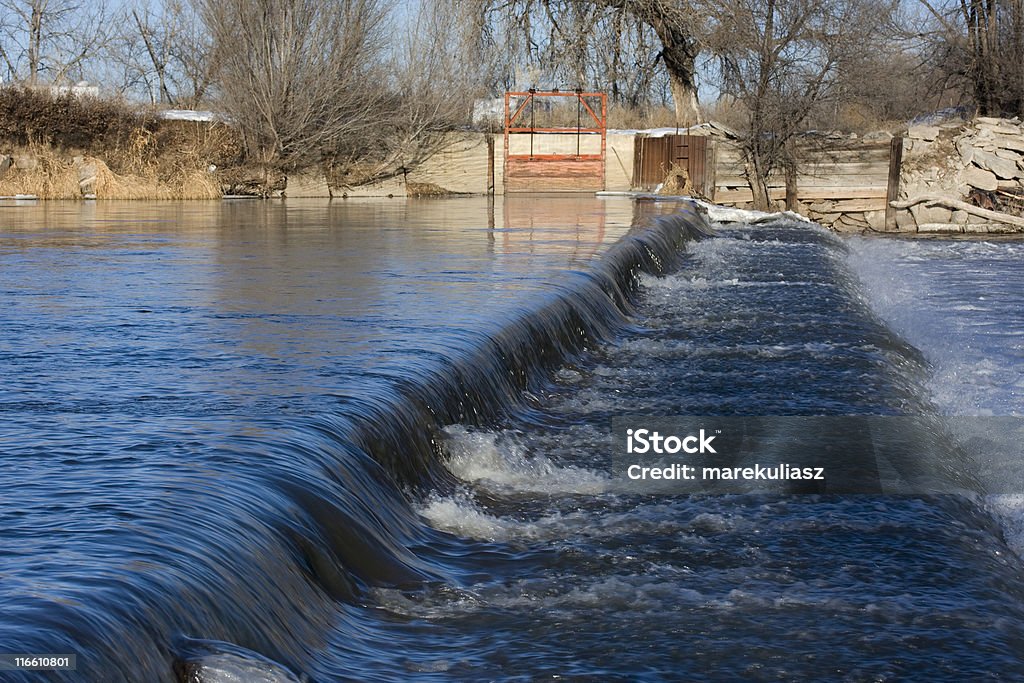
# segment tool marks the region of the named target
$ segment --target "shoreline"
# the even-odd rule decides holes
[[[895,239],[951,241],[1024,241],[1024,231],[1012,228],[996,231],[962,230],[966,227],[987,228],[994,224],[935,224],[936,231],[880,231],[874,230],[850,231],[824,226],[803,215],[792,212],[760,212],[711,203],[689,196],[679,195],[664,195],[647,192],[621,191],[600,191],[592,194],[598,199],[607,197],[629,198],[636,202],[665,202],[688,203],[696,206],[705,213],[712,213],[711,220],[727,222],[760,223],[772,221],[787,217],[793,220],[819,226],[840,236],[859,236]],[[285,203],[289,200],[306,204],[356,201],[387,202],[398,200],[430,201],[437,199],[449,199],[506,196],[481,193],[455,193],[444,195],[333,196],[327,197],[263,197],[252,195],[223,195],[219,197],[175,198],[113,197],[49,198],[30,195],[0,196],[0,208],[36,205],[42,203],[71,203],[142,202],[191,204],[258,200]],[[567,196],[586,195],[590,193],[567,193]]]

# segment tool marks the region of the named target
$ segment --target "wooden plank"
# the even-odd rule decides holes
[[[829,154],[885,152],[889,149],[890,141],[876,141],[866,142],[858,140],[844,140],[842,141],[823,141],[819,144],[797,144],[798,158],[800,154],[808,157],[823,156]]]
[[[487,141],[487,153],[488,157],[487,166],[487,193],[493,195],[495,191],[495,147],[494,136],[489,134],[486,139]]]
[[[738,190],[716,191],[715,196],[715,201],[724,204],[746,202],[753,202],[753,197],[751,192],[748,188],[744,190]],[[785,188],[769,188],[769,197],[772,199],[785,199]]]
[[[598,191],[604,189],[604,162],[600,160],[527,160],[508,158],[505,167],[505,186],[507,192],[544,191]]]
[[[828,201],[828,208],[822,211],[823,213],[842,212],[851,212],[880,211],[885,209],[885,197],[876,197],[878,198],[854,199],[837,199]],[[807,198],[801,196],[801,200],[807,202]]]
[[[878,203],[878,208],[884,208],[882,204],[886,197],[886,188],[844,188],[840,187],[818,188],[809,188],[798,186],[797,195],[798,200],[804,202],[830,200],[869,200],[873,202],[872,206]],[[731,202],[736,201],[752,201],[751,194],[749,187],[723,186],[719,183],[716,187],[715,197],[717,201]],[[786,189],[784,185],[769,185],[769,191],[772,198],[781,199],[786,198]],[[864,210],[876,210],[874,209],[860,209]]]
[[[690,140],[691,148],[690,157],[688,161],[690,177],[695,191],[700,191],[704,186],[706,176],[704,163],[706,154],[707,138],[703,137],[690,136]]]
[[[706,149],[706,166],[705,185],[702,191],[707,197],[713,200],[714,196],[717,179],[717,150],[718,146],[715,142],[711,142]]]
[[[644,176],[643,171],[643,162],[644,148],[643,139],[638,134],[634,140],[633,163],[632,183],[631,184],[632,188],[638,188],[645,189],[643,180]]]
[[[879,175],[886,178],[889,168],[889,160],[874,162],[853,162],[838,164],[808,166],[798,169],[799,175],[811,177],[825,177],[835,175]]]
[[[801,200],[806,199],[866,199],[883,198],[887,195],[884,187],[807,187],[801,186],[798,193]]]
[[[902,161],[903,137],[895,137],[891,140],[890,153],[890,160],[885,207],[885,230],[894,231],[898,228],[896,220],[896,209],[890,204],[898,198],[900,186],[900,177]]]
[[[837,175],[827,176],[812,176],[798,175],[799,182],[803,185],[822,187],[861,187],[870,186],[887,187],[887,172],[880,174]]]

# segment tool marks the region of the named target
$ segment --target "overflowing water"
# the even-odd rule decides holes
[[[1013,493],[900,495],[657,495],[625,486],[609,466],[612,419],[624,415],[785,416],[1020,415],[1024,295],[1020,244],[841,240],[814,226],[785,219],[751,225],[716,224],[714,236],[694,207],[607,200],[532,197],[409,202],[257,203],[0,207],[0,412],[0,653],[76,654],[77,671],[3,672],[11,680],[167,681],[646,680],[969,680],[1013,677],[1024,669],[1024,590]]]

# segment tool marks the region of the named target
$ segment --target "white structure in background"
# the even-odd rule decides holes
[[[87,81],[81,81],[73,85],[69,86],[65,85],[53,85],[49,86],[50,94],[56,97],[70,94],[79,97],[85,96],[94,97],[99,97],[99,87],[92,85]]]
[[[504,125],[504,98],[486,98],[474,100],[472,116],[472,124],[477,127],[493,126],[499,127]]]
[[[162,110],[156,114],[161,118],[167,120],[177,120],[184,121],[205,122],[220,121],[225,120],[223,116],[214,112],[208,111],[184,110]]]

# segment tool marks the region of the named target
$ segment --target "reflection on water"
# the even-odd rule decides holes
[[[128,395],[255,397],[304,396],[336,390],[339,376],[385,365],[395,368],[426,349],[459,343],[462,333],[484,322],[492,324],[563,270],[581,268],[632,225],[635,211],[628,200],[569,196],[397,201],[176,202],[42,202],[31,206],[0,207],[0,288],[5,298],[3,352],[46,351],[30,358],[20,357],[0,391],[5,400],[73,400],[104,402]],[[114,358],[123,361],[115,377],[107,367]]]

